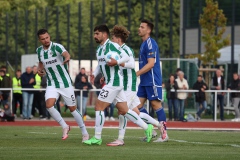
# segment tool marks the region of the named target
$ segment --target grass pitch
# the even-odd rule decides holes
[[[169,142],[163,143],[152,143],[141,142],[140,139],[143,135],[143,130],[137,129],[126,129],[125,146],[115,147],[109,147],[104,144],[115,139],[118,134],[118,129],[103,129],[103,144],[100,146],[88,146],[81,143],[81,136],[79,128],[72,128],[69,133],[69,137],[66,141],[61,140],[62,131],[60,127],[0,127],[0,160],[67,160],[84,160],[82,159],[91,160],[124,160],[122,159],[131,160],[153,160],[157,159],[162,160],[172,160],[176,159],[179,160],[198,159],[225,160],[227,159],[232,160],[240,158],[240,132],[198,131],[179,131],[169,130],[168,133],[170,138]],[[87,129],[92,137],[94,129]]]

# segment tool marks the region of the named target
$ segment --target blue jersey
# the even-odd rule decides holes
[[[143,68],[148,62],[148,58],[155,58],[155,63],[153,68],[140,76],[140,85],[143,86],[155,86],[159,87],[162,86],[162,78],[161,71],[160,67],[159,48],[155,40],[149,37],[148,39],[144,41],[141,45],[139,56],[139,70]]]

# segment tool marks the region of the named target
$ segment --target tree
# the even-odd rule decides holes
[[[212,64],[212,62],[215,66],[217,64],[217,60],[220,56],[220,53],[217,51],[221,48],[230,44],[229,36],[223,39],[222,36],[226,29],[226,25],[227,19],[224,14],[222,10],[218,8],[218,2],[211,0],[206,0],[206,7],[203,8],[203,13],[200,17],[199,22],[202,28],[202,32],[203,36],[202,37],[202,41],[205,42],[205,52],[197,57],[202,61],[203,64]]]
[[[93,35],[91,35],[90,14],[93,14],[93,27],[102,23],[103,23],[103,8],[102,0],[63,0],[14,0],[2,1],[0,0],[0,59],[5,59],[6,46],[8,46],[8,61],[12,64],[19,65],[20,57],[16,63],[15,57],[19,57],[24,54],[27,54],[25,50],[27,48],[27,53],[35,53],[36,47],[40,44],[36,36],[36,30],[47,27],[53,41],[63,44],[63,46],[67,47],[69,42],[69,52],[73,59],[77,59],[88,60],[92,58],[95,59],[94,52],[97,44],[93,40]],[[141,41],[141,39],[138,35],[139,21],[142,17],[142,8],[144,5],[144,18],[151,20],[154,24],[158,24],[158,27],[155,27],[153,33],[153,38],[155,38],[161,50],[161,57],[168,57],[169,53],[169,0],[145,0],[141,1],[137,0],[124,0],[126,1],[105,0],[105,15],[104,19],[110,30],[115,24],[115,5],[117,1],[118,8],[117,12],[118,18],[118,24],[128,27],[131,33],[128,42],[129,46],[134,49],[137,58]],[[173,3],[173,57],[179,57],[179,45],[180,5],[179,0],[174,0]],[[69,29],[70,37],[69,41],[67,36],[68,16],[68,3],[70,6],[70,31]],[[81,25],[78,26],[79,19],[78,6],[79,1],[81,4]],[[6,43],[6,28],[8,28],[8,45]],[[78,43],[79,38],[78,33],[81,33],[80,49]],[[90,6],[91,2],[93,2],[93,11],[91,11]],[[8,15],[8,25],[6,25],[6,15]],[[130,22],[128,22],[128,15],[130,15]],[[129,9],[127,8],[129,3],[131,5]],[[159,15],[155,14],[157,9]],[[91,46],[91,39],[93,42],[93,46]],[[158,29],[158,35],[155,34]],[[156,6],[156,2],[158,2],[158,6]],[[164,69],[170,67],[162,67]],[[16,23],[16,16],[18,21]],[[56,20],[58,16],[58,21]]]

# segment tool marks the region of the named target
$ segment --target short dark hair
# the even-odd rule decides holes
[[[106,24],[103,24],[99,25],[94,28],[94,33],[96,31],[103,32],[107,33],[109,36],[109,29]]]
[[[38,37],[43,34],[48,33],[48,30],[46,29],[39,29],[37,33],[37,35]]]
[[[7,69],[7,68],[4,64],[3,66],[2,64],[1,69]]]
[[[177,72],[181,71],[181,68],[177,68],[176,71]]]
[[[236,72],[234,72],[233,75],[235,74],[238,75],[238,73]]]
[[[142,22],[140,23],[146,23],[149,28],[150,28],[151,32],[153,31],[154,25],[151,21],[144,19],[140,21]]]
[[[199,75],[197,76],[202,78],[202,75]]]
[[[170,79],[171,76],[175,77],[174,74],[170,74],[169,77]]]
[[[19,69],[17,69],[16,72],[21,72],[21,70]]]

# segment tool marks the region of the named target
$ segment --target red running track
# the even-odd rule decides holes
[[[167,128],[170,129],[186,129],[209,130],[239,130],[240,132],[240,122],[226,122],[228,121],[220,122],[212,122],[206,121],[192,122],[174,122],[170,121],[172,122],[167,122]],[[60,125],[56,122],[51,120],[49,121],[29,120],[31,121],[26,120],[26,121],[5,122],[0,122],[0,126],[58,126]],[[104,127],[118,127],[119,122],[117,121],[105,121]],[[85,121],[85,125],[88,127],[94,127],[95,122],[92,120],[87,120],[89,121]],[[74,121],[66,121],[68,125],[73,126],[77,126],[77,123]],[[136,127],[138,126],[131,122],[128,122],[128,127]]]

